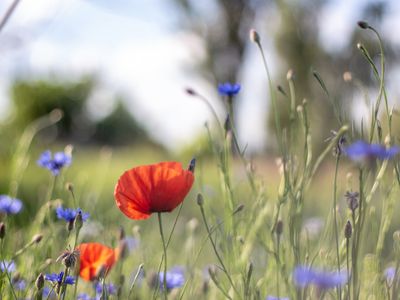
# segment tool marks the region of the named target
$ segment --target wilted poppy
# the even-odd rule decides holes
[[[145,219],[155,212],[170,212],[182,202],[190,190],[194,181],[193,168],[194,170],[194,161],[193,159],[187,171],[183,169],[180,163],[176,162],[163,162],[156,164],[142,166],[136,167],[125,172],[119,179],[114,192],[117,205],[122,212],[131,219]]]
[[[99,243],[83,243],[76,248],[80,253],[80,270],[79,275],[84,279],[89,281],[95,279],[99,272],[103,269],[107,273],[118,259],[118,253],[113,249],[105,246]]]

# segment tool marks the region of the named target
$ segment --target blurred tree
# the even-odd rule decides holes
[[[113,111],[107,116],[103,119],[97,122],[94,137],[95,140],[99,142],[114,145],[123,145],[135,143],[150,142],[150,140],[146,132],[132,116],[127,110],[123,103],[122,99],[118,99],[115,107]]]
[[[58,125],[58,137],[64,139],[68,139],[80,136],[82,131],[88,132],[86,129],[91,123],[84,109],[88,97],[92,91],[95,83],[93,77],[87,77],[77,81],[36,80],[32,81],[26,80],[18,80],[11,86],[11,97],[13,105],[12,125],[22,130],[34,120],[44,115],[49,113],[56,108],[61,109],[63,113],[63,118]]]
[[[110,101],[117,101],[114,111],[103,119],[96,122],[90,117],[86,108],[87,100],[95,87],[96,82],[94,77],[84,77],[83,79],[74,81],[52,80],[18,80],[11,86],[11,96],[13,107],[13,112],[11,118],[3,128],[2,132],[9,132],[20,133],[33,121],[57,108],[63,111],[63,118],[57,125],[57,133],[54,132],[54,128],[44,132],[50,134],[55,138],[69,140],[75,143],[99,143],[113,145],[120,145],[141,142],[150,143],[150,139],[143,128],[133,117],[127,110],[121,99],[110,99]],[[8,130],[4,130],[5,126]]]

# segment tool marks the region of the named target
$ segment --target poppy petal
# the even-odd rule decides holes
[[[136,167],[125,172],[120,178],[115,188],[114,194],[117,205],[124,214],[133,219],[145,219],[149,217],[152,212],[170,212],[183,201],[185,197],[190,190],[194,181],[194,177],[192,172],[182,169],[181,163],[175,162],[161,162],[161,163]]]

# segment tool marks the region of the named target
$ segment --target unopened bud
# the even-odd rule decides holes
[[[81,229],[83,225],[83,221],[82,212],[79,210],[75,217],[75,218],[73,222],[73,226],[77,229],[75,230],[79,230]]]
[[[260,43],[260,37],[256,30],[255,29],[251,29],[249,33],[250,40],[255,43],[258,43],[256,44]]]
[[[199,206],[203,206],[204,202],[204,200],[202,194],[199,193],[197,196],[197,203]]]
[[[244,204],[240,204],[235,210],[233,213],[234,214],[238,213],[243,210],[244,206]]]
[[[278,220],[277,222],[275,231],[278,236],[280,236],[283,232],[283,222],[282,220]]]
[[[43,236],[42,234],[35,234],[32,238],[32,243],[36,243],[37,244],[42,240]]]
[[[65,187],[68,191],[73,192],[74,188],[72,183],[68,182],[69,183],[66,183]]]
[[[352,80],[352,73],[348,71],[346,72],[344,72],[343,75],[343,80],[346,82],[351,82]]]
[[[125,239],[125,235],[126,236],[124,228],[121,226],[119,230],[119,239],[120,241]]]
[[[369,28],[369,24],[367,22],[363,21],[358,21],[357,23],[359,27],[363,29],[367,29]]]
[[[3,239],[5,237],[6,233],[6,226],[2,221],[0,224],[0,239]]]
[[[185,91],[188,95],[192,96],[196,96],[197,94],[197,92],[193,89],[189,87],[185,89]]]
[[[37,278],[35,282],[35,287],[36,285],[37,290],[39,290],[39,291],[43,289],[44,285],[44,280],[45,280],[43,275],[44,274],[40,273]]]
[[[348,220],[345,226],[344,234],[346,239],[350,239],[352,235],[352,225],[350,221]]]
[[[356,45],[358,49],[362,49],[363,47],[364,46],[360,43],[356,43],[358,44]]]
[[[194,172],[196,163],[196,159],[194,158],[192,158],[189,164],[188,171],[192,172],[193,174]]]
[[[72,231],[74,227],[74,220],[69,220],[67,223],[66,227],[68,232]]]
[[[278,85],[277,88],[277,90],[285,96],[287,96],[287,95],[282,86],[280,85]]]
[[[291,69],[289,69],[287,73],[286,77],[288,81],[293,80],[294,74],[293,70]]]

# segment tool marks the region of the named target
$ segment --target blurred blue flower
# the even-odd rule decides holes
[[[171,290],[171,289],[183,286],[185,281],[184,272],[184,271],[182,267],[173,267],[173,268],[166,272],[166,280],[167,290]],[[160,272],[159,277],[160,288],[163,289],[164,272]]]
[[[20,212],[22,208],[23,205],[21,200],[14,198],[12,198],[6,195],[0,195],[0,212],[8,214],[16,214]]]
[[[361,140],[359,140],[345,148],[345,154],[351,159],[355,161],[360,161],[368,158],[373,159],[388,159],[392,158],[400,152],[400,147],[394,146],[387,148],[383,145],[379,144],[370,144]]]
[[[299,266],[295,268],[293,273],[293,277],[295,285],[302,288],[312,284],[317,286],[319,288],[324,290],[344,285],[348,281],[347,275],[343,273],[333,272],[328,272],[304,266]]]
[[[68,208],[64,208],[61,206],[60,206],[56,208],[57,219],[63,219],[68,222],[69,222],[73,221],[78,213],[81,212],[82,214],[82,220],[85,221],[89,218],[90,214],[82,211],[80,208],[74,209]]]
[[[60,272],[59,274],[55,273],[51,274],[46,274],[45,276],[45,280],[56,283],[61,284],[64,274],[64,272]],[[73,285],[75,282],[75,278],[72,276],[66,276],[65,280],[65,284]]]
[[[46,286],[43,289],[42,295],[45,299],[49,298],[50,299],[55,299],[57,295],[56,294],[54,290]]]
[[[107,293],[110,295],[115,295],[117,292],[116,286],[111,283],[105,285]],[[101,282],[98,282],[95,286],[96,294],[101,295],[103,291],[103,286]]]
[[[77,300],[93,300],[93,298],[91,298],[88,294],[84,293],[81,293],[77,295]]]
[[[290,298],[286,297],[281,298],[283,297],[268,296],[267,296],[266,300],[290,300],[288,299]]]
[[[71,157],[64,152],[57,152],[55,153],[53,159],[52,156],[51,151],[47,150],[46,151],[42,153],[37,162],[39,164],[38,165],[51,171],[55,176],[58,175],[63,167],[66,166],[70,165],[72,160]]]
[[[13,280],[13,282],[12,283],[15,290],[20,291],[24,290],[26,287],[26,281],[22,279],[17,279],[19,280]]]
[[[3,272],[8,271],[6,272],[11,273],[15,271],[16,269],[15,262],[11,260],[12,261],[8,261],[4,260],[2,261],[0,261],[0,270]]]
[[[392,267],[389,267],[385,269],[384,274],[386,279],[389,284],[390,285],[391,285],[395,277],[396,273],[396,268]]]
[[[219,84],[218,86],[218,90],[221,95],[223,95],[231,97],[239,93],[239,92],[241,88],[240,84],[233,84],[226,82],[228,83]]]

